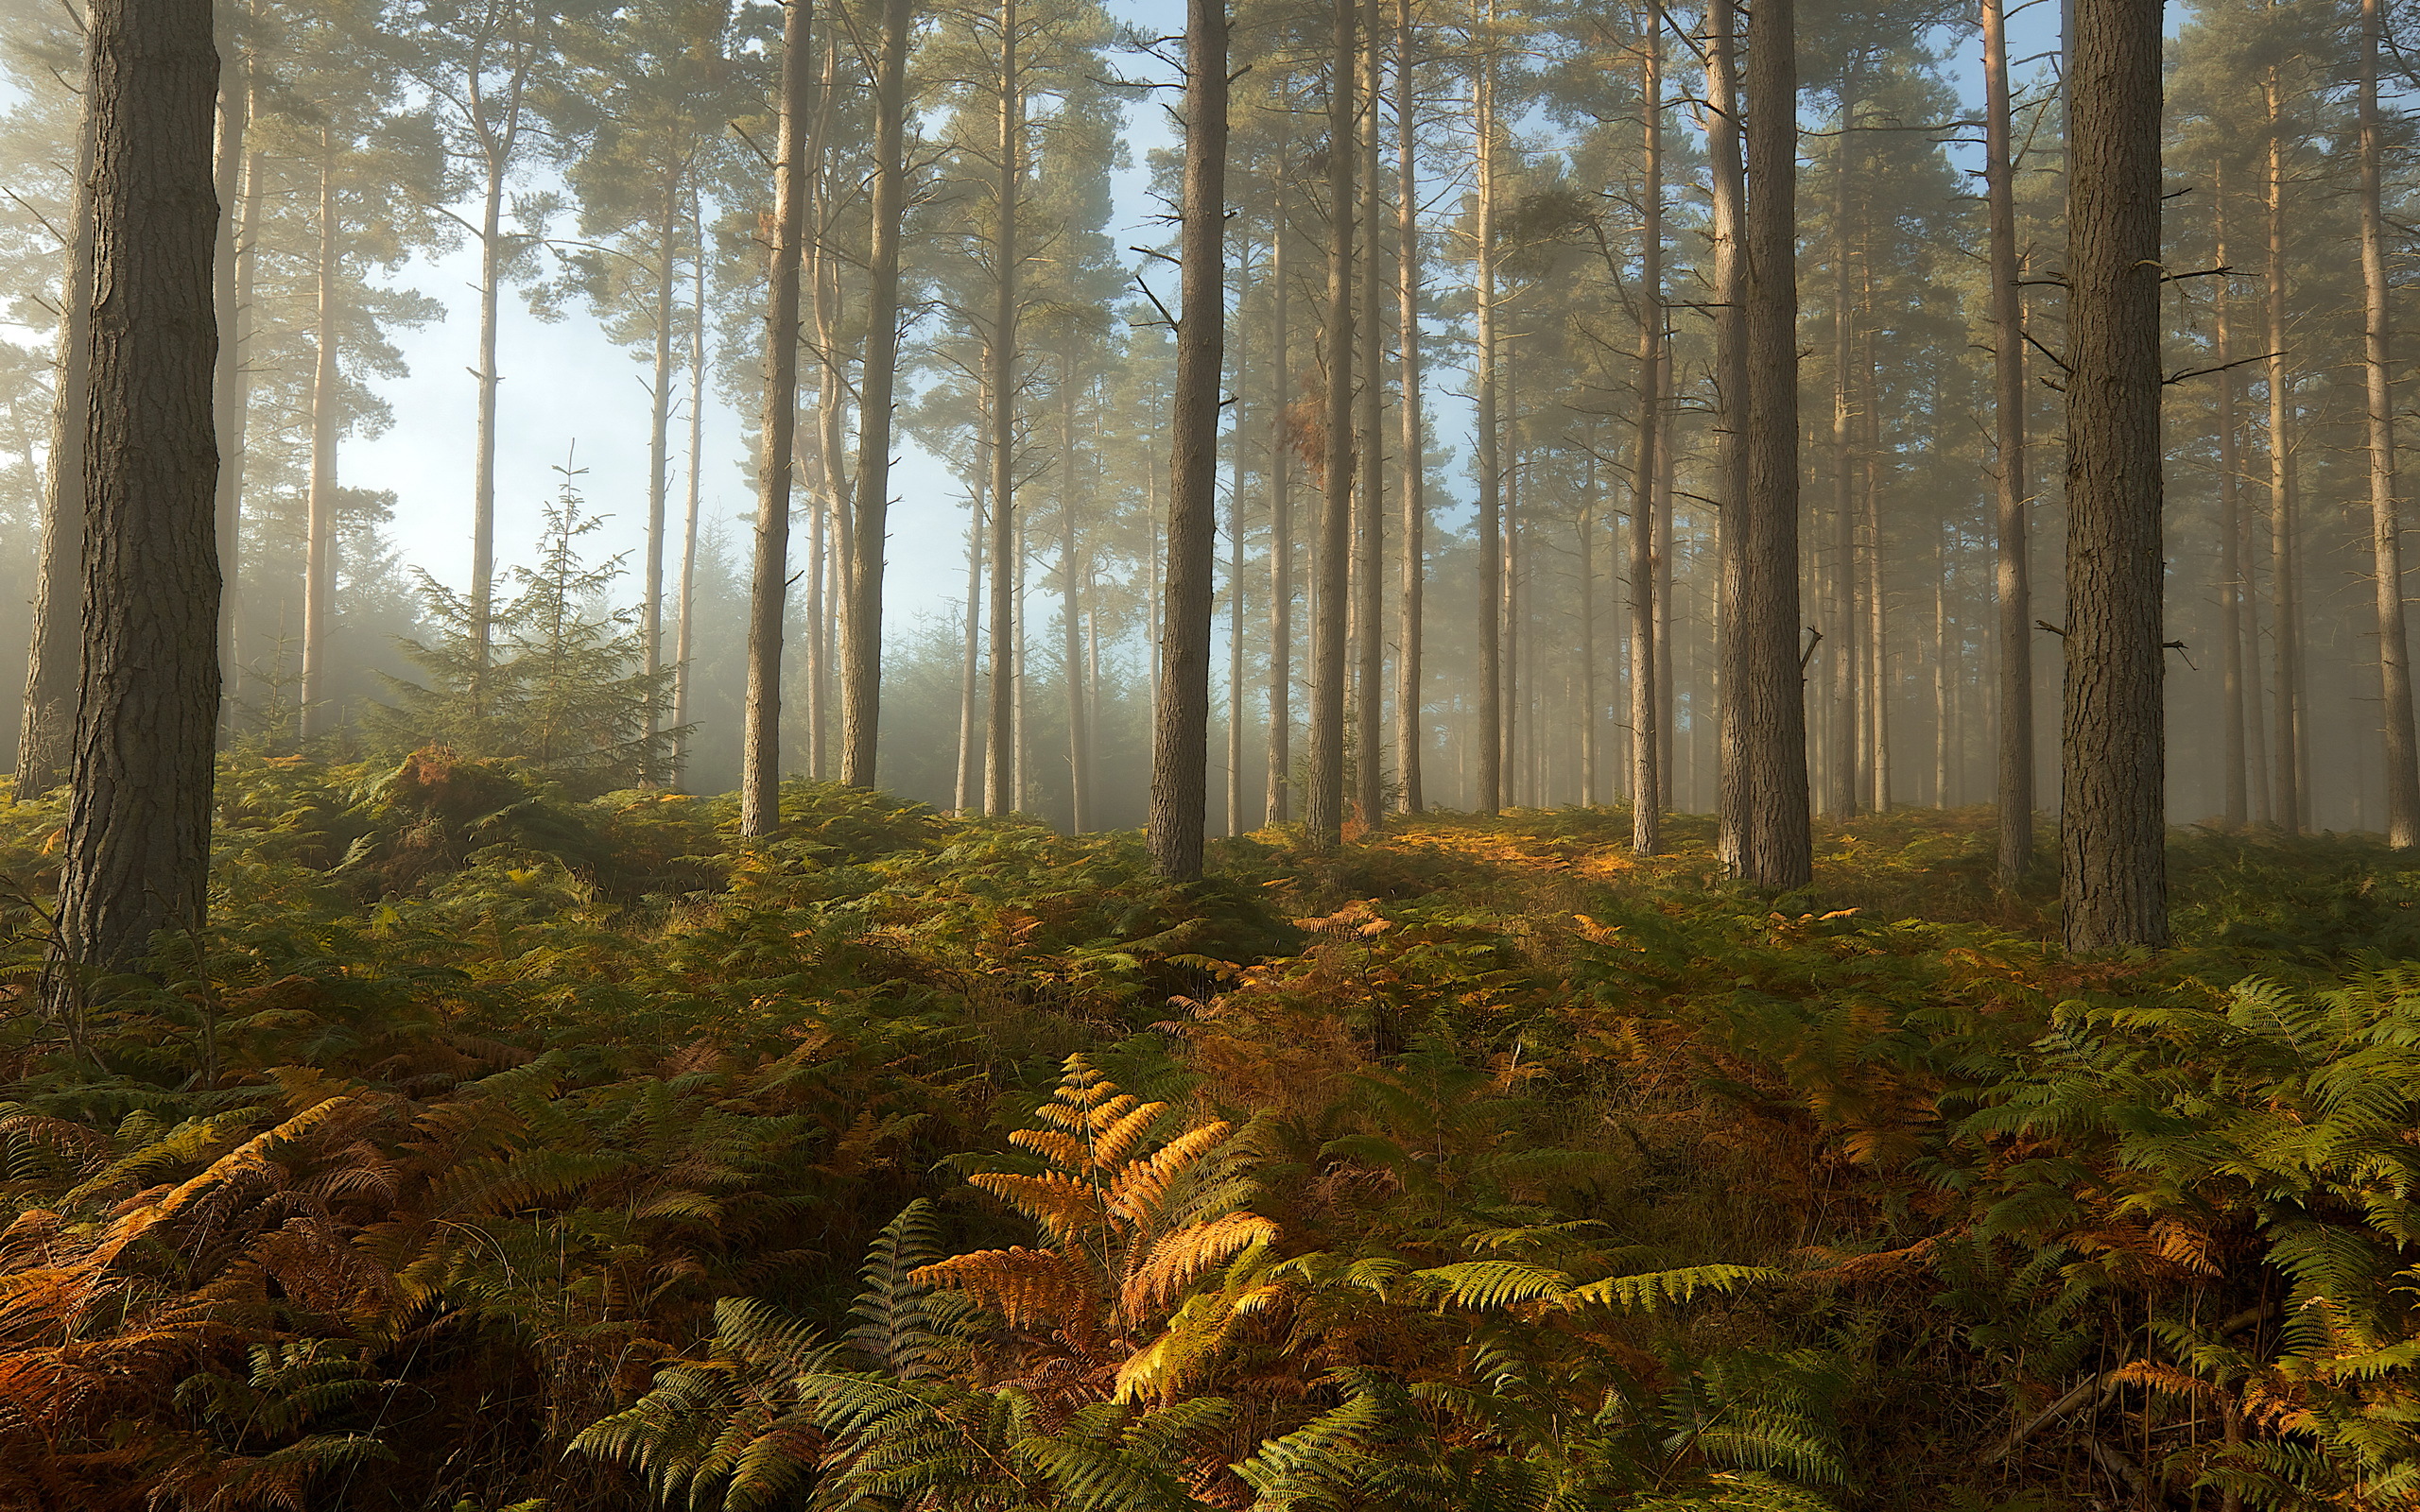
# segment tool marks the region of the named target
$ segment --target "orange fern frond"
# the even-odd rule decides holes
[[[1178,1177],[1227,1137],[1232,1125],[1222,1121],[1212,1121],[1182,1134],[1147,1159],[1129,1162],[1116,1176],[1111,1189],[1110,1209],[1119,1218],[1137,1225],[1148,1224]]]
[[[910,1278],[921,1284],[959,1291],[1019,1329],[1056,1324],[1082,1316],[1098,1306],[1098,1289],[1086,1266],[1056,1252],[1013,1246],[959,1256],[914,1271]]]
[[[1005,1173],[985,1173],[970,1177],[970,1183],[1014,1206],[1021,1212],[1048,1230],[1053,1238],[1062,1244],[1078,1235],[1097,1231],[1105,1221],[1098,1194],[1090,1184],[1058,1172],[1035,1177]]]
[[[1196,1280],[1255,1244],[1271,1244],[1280,1232],[1275,1222],[1252,1212],[1233,1212],[1171,1232],[1153,1245],[1146,1260],[1131,1273],[1124,1287],[1123,1309],[1130,1317],[1168,1306]]]

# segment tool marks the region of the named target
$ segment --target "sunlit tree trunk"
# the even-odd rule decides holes
[[[219,699],[214,365],[216,347],[212,268],[217,220],[212,158],[212,114],[219,76],[209,0],[96,0],[88,8],[87,98],[94,145],[89,180],[95,275],[84,460],[87,543],[82,561],[82,651],[57,918],[57,955],[45,981],[45,1002],[81,1030],[81,971],[125,971],[140,964],[161,929],[199,928],[205,909],[215,737]]]
[[[2398,850],[2420,846],[2420,756],[2415,753],[2410,652],[2403,596],[2390,353],[2390,310],[2384,243],[2382,171],[2383,142],[2378,101],[2378,58],[2383,31],[2383,0],[2361,0],[2359,103],[2361,189],[2361,257],[2365,300],[2365,376],[2375,611],[2379,646],[2388,837]]]
[[[989,744],[986,809],[994,816],[1017,811],[1023,799],[1020,775],[1017,689],[1003,669],[1022,668],[1014,640],[1022,572],[1015,559],[1016,528],[1014,420],[1016,407],[1021,261],[1020,226],[1025,135],[1018,0],[1004,0],[999,9],[1000,60],[997,138],[994,148],[994,224],[990,252],[994,266],[993,308],[984,348],[988,406],[992,551],[991,570]]]
[[[1357,360],[1358,390],[1356,559],[1353,580],[1356,647],[1353,805],[1362,825],[1374,827],[1382,821],[1384,663],[1383,598],[1385,440],[1382,429],[1385,280],[1383,276],[1381,159],[1378,101],[1383,97],[1380,0],[1363,0],[1360,130],[1360,299]]]
[[[1596,474],[1597,461],[1593,450],[1582,458],[1582,504],[1574,518],[1576,557],[1573,563],[1578,593],[1577,614],[1580,648],[1578,713],[1578,738],[1582,802],[1592,805],[1600,804],[1599,737],[1602,716],[1597,681],[1596,516],[1600,504]]]
[[[1628,558],[1630,629],[1629,662],[1630,779],[1634,852],[1648,856],[1660,851],[1664,782],[1663,754],[1668,653],[1658,620],[1664,593],[1659,585],[1658,498],[1665,434],[1664,383],[1662,11],[1658,7],[1638,10],[1641,103],[1639,411],[1633,471]]]
[[[1276,168],[1272,188],[1270,284],[1271,396],[1269,442],[1270,558],[1269,654],[1266,818],[1270,823],[1289,818],[1293,615],[1293,528],[1290,493],[1293,443],[1288,422],[1295,398],[1289,353],[1288,263],[1288,122],[1281,113],[1274,150]]]
[[[71,215],[60,290],[61,311],[47,471],[47,499],[38,559],[26,693],[14,778],[14,798],[23,802],[48,793],[66,771],[73,748],[81,650],[80,614],[86,504],[85,478],[95,250],[91,185],[95,123],[93,113],[91,66],[88,59]]]
[[[1318,849],[1331,849],[1340,841],[1342,825],[1348,567],[1352,541],[1356,214],[1357,8],[1356,0],[1334,0],[1332,54],[1327,83],[1328,284],[1322,355],[1325,365],[1322,497],[1315,558],[1308,787],[1305,813],[1311,844]]]
[[[2286,834],[2300,833],[2306,815],[2298,734],[2302,717],[2300,569],[2294,487],[2291,392],[2286,300],[2284,162],[2281,84],[2276,68],[2269,69],[2264,87],[2269,129],[2265,180],[2268,355],[2267,361],[2269,473],[2273,615],[2275,817]]]
[[[1476,730],[1477,810],[1493,815],[1505,805],[1503,744],[1505,740],[1501,632],[1505,578],[1502,507],[1503,493],[1502,438],[1498,413],[1499,365],[1495,303],[1495,247],[1497,138],[1493,0],[1473,17],[1478,53],[1472,65],[1475,168],[1473,251],[1475,450],[1478,480],[1478,711]]]
[[[909,0],[886,0],[875,82],[875,160],[871,204],[866,349],[860,371],[859,440],[856,456],[849,582],[841,617],[841,782],[855,787],[871,787],[875,781],[882,660],[883,597],[894,392],[899,345],[900,252],[909,164],[906,162],[907,67],[914,13]]]
[[[1236,411],[1231,437],[1231,482],[1228,495],[1227,651],[1225,818],[1228,836],[1241,835],[1248,828],[1243,817],[1244,798],[1245,703],[1243,634],[1245,614],[1244,590],[1245,533],[1243,511],[1245,463],[1245,396],[1249,393],[1247,366],[1248,343],[1239,331],[1235,346],[1233,391]],[[1239,257],[1248,277],[1250,264],[1248,247]]]
[[[2066,944],[2078,952],[2165,944],[2169,936],[2165,869],[2160,399],[2161,0],[2077,0],[2076,72],[2072,75],[2067,271],[2069,289],[2067,626],[2063,744],[2062,884]]]
[[[238,674],[235,615],[243,466],[248,426],[249,383],[244,368],[244,329],[249,318],[247,279],[248,237],[259,229],[243,215],[251,198],[243,173],[249,163],[246,145],[253,106],[253,80],[240,35],[250,20],[248,9],[236,4],[220,11],[222,40],[214,163],[219,219],[214,264],[214,304],[218,341],[213,404],[220,464],[215,504],[217,545],[222,576],[218,636],[222,688],[232,689]]]
[[[776,165],[776,198],[766,325],[766,351],[759,490],[750,601],[740,821],[742,834],[759,838],[772,833],[779,824],[781,673],[794,455],[802,259],[806,206],[806,133],[811,88],[811,0],[787,0],[785,9]]]
[[[1718,558],[1715,601],[1715,791],[1720,844],[1726,866],[1738,870],[1746,789],[1738,744],[1733,736],[1737,687],[1744,678],[1744,654],[1736,608],[1742,593],[1745,553],[1751,537],[1747,440],[1752,420],[1747,338],[1746,182],[1741,148],[1737,57],[1737,11],[1732,0],[1709,0],[1705,16],[1706,107],[1703,120],[1709,164],[1710,212],[1707,232],[1711,253],[1715,336],[1714,373],[1718,411],[1714,419],[1713,491],[1717,501]]]
[[[320,146],[314,368],[309,403],[310,446],[306,511],[302,654],[299,734],[309,739],[331,729],[334,712],[328,658],[332,581],[331,552],[334,529],[341,398],[338,392],[338,341],[340,265],[337,175],[337,141],[332,125],[322,124]]]
[[[991,441],[988,427],[977,427],[974,475],[971,485],[967,559],[967,583],[961,668],[959,751],[954,808],[960,816],[979,812],[983,730],[981,716],[981,620]],[[989,413],[989,394],[978,388],[977,413]]]
[[[1420,319],[1423,246],[1418,218],[1416,42],[1411,0],[1395,0],[1395,101],[1397,176],[1398,423],[1401,577],[1399,594],[1395,712],[1395,743],[1400,777],[1400,804],[1405,813],[1420,813],[1425,806],[1421,767],[1425,742],[1422,622],[1426,520]]]
[[[1863,805],[1858,786],[1866,732],[1859,724],[1859,653],[1864,638],[1858,620],[1860,574],[1854,488],[1857,413],[1855,386],[1856,320],[1852,301],[1851,226],[1853,218],[1850,164],[1857,113],[1852,69],[1841,89],[1841,136],[1835,147],[1831,240],[1833,333],[1830,440],[1832,547],[1830,620],[1839,644],[1828,647],[1829,688],[1825,773],[1825,809],[1836,817],[1854,816]]]

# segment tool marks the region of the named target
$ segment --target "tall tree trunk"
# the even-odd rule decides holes
[[[1214,594],[1219,392],[1223,369],[1225,171],[1228,126],[1228,21],[1224,0],[1187,0],[1184,172],[1181,229],[1181,299],[1172,421],[1167,588],[1161,640],[1163,676],[1155,707],[1148,840],[1155,866],[1163,876],[1185,882],[1201,876],[1205,816],[1209,662]],[[1331,136],[1331,153],[1343,159],[1343,140]],[[1338,0],[1340,14],[1349,14],[1350,0]],[[1314,782],[1315,833],[1319,785]]]
[[[1363,0],[1361,54],[1363,69],[1360,117],[1360,308],[1357,369],[1359,375],[1357,559],[1354,577],[1356,649],[1353,804],[1362,824],[1374,829],[1383,821],[1383,728],[1384,679],[1383,579],[1385,444],[1382,429],[1385,282],[1383,278],[1381,160],[1378,102],[1383,96],[1379,0]]]
[[[1344,711],[1348,572],[1352,540],[1354,427],[1356,175],[1355,129],[1357,61],[1356,0],[1334,0],[1332,50],[1327,100],[1328,283],[1322,353],[1325,366],[1322,496],[1315,561],[1309,760],[1305,817],[1313,848],[1330,850],[1340,840],[1343,816]]]
[[[974,475],[971,483],[965,618],[961,663],[959,741],[954,810],[960,816],[980,812],[982,730],[978,687],[982,679],[980,615],[983,602],[983,574],[987,524],[986,492],[989,481],[990,441],[988,430],[979,426],[976,442]],[[989,413],[989,393],[978,392],[978,411]]]
[[[1289,817],[1291,708],[1293,667],[1293,528],[1291,510],[1293,375],[1289,356],[1288,247],[1288,112],[1280,112],[1274,151],[1276,166],[1271,194],[1270,316],[1271,350],[1270,455],[1270,565],[1267,822],[1281,823]]]
[[[2382,178],[2383,145],[2377,95],[2378,55],[2383,34],[2383,0],[2361,0],[2359,112],[2361,181],[2361,257],[2365,300],[2365,365],[2375,607],[2379,643],[2388,837],[2397,850],[2420,846],[2420,752],[2416,754],[2409,641],[2403,599],[2398,502],[2396,498],[2388,292],[2385,267]]]
[[[2284,833],[2299,834],[2305,818],[2298,732],[2304,692],[2301,685],[2299,574],[2292,456],[2291,377],[2288,361],[2283,137],[2281,87],[2276,69],[2271,67],[2264,86],[2269,126],[2265,182],[2268,352],[2267,369],[2272,554],[2273,637],[2274,666],[2275,815]]]
[[[696,628],[695,601],[697,551],[700,507],[707,310],[705,283],[706,250],[703,243],[701,203],[693,184],[690,201],[690,237],[692,255],[691,326],[689,354],[689,431],[683,537],[680,571],[672,720],[674,743],[670,780],[677,789],[685,783],[688,769]]]
[[[1744,590],[1745,556],[1752,538],[1747,441],[1752,422],[1747,331],[1746,184],[1741,147],[1737,53],[1737,11],[1733,0],[1709,0],[1706,12],[1706,135],[1710,182],[1709,237],[1712,254],[1715,313],[1715,376],[1718,402],[1714,466],[1718,541],[1715,642],[1717,819],[1723,860],[1736,872],[1740,869],[1746,788],[1734,725],[1740,716],[1737,691],[1747,676],[1737,610]]]
[[[986,811],[995,815],[1015,812],[1023,800],[1016,757],[1016,689],[1001,670],[1017,664],[1012,644],[1018,595],[1011,579],[1023,580],[1015,557],[1014,439],[1021,261],[1020,224],[1025,133],[1017,0],[1002,0],[998,139],[995,151],[994,223],[991,250],[994,267],[994,306],[985,347],[993,541],[991,622],[990,759]]]
[[[2231,827],[2249,822],[2244,620],[2248,602],[2247,580],[2250,565],[2244,547],[2240,480],[2241,464],[2231,322],[2231,278],[2221,274],[2213,303],[2212,327],[2215,363],[2220,516],[2220,592],[2221,610],[2223,816]],[[2213,166],[2213,220],[2216,266],[2228,266],[2227,192],[2224,157]]]
[[[1629,534],[1630,621],[1629,677],[1630,779],[1634,852],[1651,856],[1661,850],[1665,679],[1668,674],[1668,654],[1657,618],[1664,594],[1658,586],[1658,489],[1664,442],[1663,154],[1662,12],[1659,6],[1639,9],[1641,116],[1639,408]]]
[[[1500,371],[1495,319],[1496,133],[1494,0],[1488,0],[1475,19],[1479,52],[1474,62],[1475,181],[1473,256],[1475,446],[1478,478],[1478,644],[1477,807],[1482,814],[1495,814],[1505,806],[1503,747],[1505,739],[1501,634],[1505,576],[1502,516],[1503,474],[1497,386]]]
[[[768,303],[759,493],[751,589],[740,814],[741,833],[754,838],[771,834],[779,826],[781,668],[786,599],[789,520],[794,466],[801,278],[806,206],[806,133],[812,73],[812,0],[787,0],[785,9],[776,165],[776,198]]]
[[[334,713],[329,661],[332,561],[341,400],[338,388],[338,325],[341,273],[337,181],[337,141],[332,125],[323,124],[320,146],[314,368],[310,397],[310,442],[303,594],[302,674],[298,734],[308,740],[332,729]]]
[[[841,759],[839,780],[852,787],[872,787],[876,772],[882,652],[883,597],[894,395],[899,342],[900,250],[908,169],[906,158],[907,67],[914,13],[910,0],[887,0],[875,86],[875,154],[869,246],[866,351],[860,372],[859,431],[849,591],[842,608]]]
[[[258,228],[244,223],[246,141],[253,106],[251,71],[240,38],[250,20],[247,8],[236,4],[224,11],[229,44],[222,49],[216,116],[215,183],[220,213],[214,262],[214,318],[219,335],[213,402],[220,463],[215,508],[222,579],[218,636],[222,688],[231,688],[237,674],[235,580],[240,555],[241,460],[245,447],[249,384],[243,368],[247,293],[240,265],[246,255],[245,235]]]
[[[1526,683],[1523,673],[1526,543],[1521,506],[1522,455],[1517,393],[1512,372],[1505,374],[1501,448],[1507,463],[1504,469],[1503,583],[1496,613],[1501,625],[1501,706],[1499,759],[1504,775],[1505,797],[1512,807],[1527,806],[1532,799],[1528,768],[1523,760],[1523,738],[1529,729],[1522,701]]]
[[[2072,75],[2067,271],[2069,280],[2067,624],[2063,744],[2062,882],[2066,943],[2076,952],[2166,944],[2169,936],[2165,873],[2159,297],[2162,0],[2076,0],[2078,71]]]
[[[1949,807],[1950,769],[1949,678],[1948,666],[1950,624],[1948,603],[1951,564],[1948,541],[1949,524],[1945,515],[1940,524],[1936,541],[1937,568],[1933,579],[1933,622],[1932,696],[1934,763],[1932,805],[1940,810]]]
[[[211,408],[216,348],[212,268],[216,229],[210,125],[219,73],[208,0],[98,0],[88,10],[87,107],[93,119],[91,200],[96,296],[91,307],[81,669],[57,921],[60,965],[45,978],[45,1003],[81,1025],[79,969],[111,972],[138,966],[161,929],[199,928],[205,912],[215,731],[220,693],[216,646],[219,588],[215,517],[216,446]]]
[[[508,157],[491,146],[488,153],[480,231],[478,365],[473,373],[477,386],[471,598],[475,662],[473,698],[475,708],[484,712],[493,650],[494,557],[494,489],[498,385],[496,355],[505,249],[502,215]]]
[[[2030,568],[2030,490],[2026,460],[2026,407],[2023,308],[2015,224],[2010,90],[2003,0],[1981,0],[1986,102],[1985,176],[1989,228],[1987,262],[1995,335],[1995,440],[1997,465],[1995,485],[1995,581],[1997,616],[1997,731],[1996,876],[2002,886],[2012,886],[2032,862],[2034,774]]]
[[[1829,615],[1838,643],[1830,648],[1825,809],[1836,817],[1853,816],[1862,806],[1858,790],[1859,754],[1865,745],[1858,696],[1860,681],[1858,654],[1864,639],[1858,620],[1854,435],[1858,418],[1855,384],[1856,320],[1851,299],[1851,151],[1855,139],[1856,98],[1852,84],[1843,82],[1841,136],[1836,146],[1831,233],[1833,330],[1830,507],[1834,552]]]
[[[1872,787],[1867,800],[1875,813],[1887,813],[1893,804],[1894,788],[1892,760],[1891,717],[1893,682],[1891,673],[1885,543],[1874,471],[1876,447],[1870,447],[1859,460],[1861,488],[1858,497],[1867,544],[1864,649],[1866,654],[1867,714]],[[1872,387],[1872,371],[1869,364],[1867,387]]]
[[[1599,736],[1603,720],[1597,681],[1596,518],[1600,503],[1596,473],[1597,460],[1593,449],[1582,457],[1582,506],[1575,517],[1575,570],[1578,593],[1577,613],[1580,652],[1578,710],[1582,802],[1593,806],[1600,803]]]
[[[74,748],[82,635],[80,621],[86,507],[85,475],[95,246],[91,191],[96,124],[92,104],[95,85],[88,58],[79,129],[73,205],[61,283],[61,315],[48,463],[47,502],[39,554],[25,702],[14,778],[14,798],[21,802],[46,795],[63,775]]]
[[[1803,685],[1799,658],[1797,286],[1795,270],[1796,59],[1792,0],[1758,0],[1751,14],[1747,69],[1748,167],[1745,364],[1748,387],[1746,538],[1737,558],[1737,593],[1724,605],[1738,679],[1725,684],[1725,734],[1736,789],[1726,849],[1735,875],[1763,887],[1803,886],[1812,874]]]
[[[673,372],[673,331],[677,270],[676,245],[681,210],[679,177],[666,180],[658,230],[659,263],[655,294],[653,371],[650,390],[648,529],[645,557],[643,631],[646,668],[651,679],[663,669],[664,576],[668,492],[669,430]],[[650,782],[665,779],[655,741],[661,730],[665,710],[655,696],[650,694],[646,723],[648,742],[645,772]]]
[[[1395,0],[1395,102],[1397,175],[1398,422],[1401,577],[1399,591],[1395,711],[1395,736],[1402,811],[1417,814],[1425,807],[1422,780],[1424,716],[1422,596],[1425,585],[1426,503],[1420,328],[1422,242],[1418,219],[1416,42],[1411,0]]]
[[[1244,833],[1244,709],[1245,531],[1243,512],[1245,463],[1244,421],[1249,343],[1239,330],[1235,347],[1233,393],[1236,410],[1231,436],[1231,482],[1229,491],[1227,591],[1228,594],[1227,648],[1226,833],[1231,838]],[[1250,258],[1248,246],[1241,256],[1248,276]]]
[[[1668,333],[1658,365],[1656,404],[1667,419],[1658,424],[1662,441],[1653,484],[1653,533],[1655,703],[1657,804],[1666,811],[1674,810],[1677,685],[1675,679],[1673,619],[1674,589],[1674,511],[1675,448],[1670,442],[1668,401],[1672,362]]]
[[[1061,352],[1061,523],[1062,660],[1068,725],[1071,814],[1073,833],[1088,833],[1092,828],[1091,738],[1087,718],[1087,686],[1081,639],[1081,587],[1078,571],[1078,501],[1076,484],[1078,469],[1075,415],[1076,378],[1073,347]]]

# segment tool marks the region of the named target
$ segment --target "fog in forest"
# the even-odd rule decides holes
[[[229,746],[273,755],[397,756],[426,744],[520,759],[583,793],[657,782],[707,794],[738,787],[764,427],[782,11],[734,0],[230,0],[219,7],[220,468]],[[1330,8],[1250,2],[1234,14],[1207,799],[1213,834],[1300,816],[1320,594],[1345,599],[1348,799],[1459,808],[1623,803],[1650,769],[1677,811],[1717,807],[1723,376],[1704,18],[1644,6],[1391,0],[1367,7],[1352,74],[1340,86]],[[1146,817],[1170,491],[1182,18],[1172,9],[1007,0],[908,12],[887,595],[882,602],[878,784],[951,810],[1026,810],[1065,829],[1136,826]],[[1797,557],[1809,783],[1817,814],[1992,802],[2005,711],[2004,574],[2023,562],[2037,810],[2057,810],[2064,597],[2066,190],[2060,18],[2046,5],[2006,24],[2006,177],[2022,336],[2011,432],[1993,264],[1986,52],[1974,8],[1886,3],[1797,13]],[[2342,15],[2308,5],[2221,3],[2169,11],[2162,351],[2169,819],[2370,831],[2387,825],[2357,117]],[[872,5],[820,5],[808,20],[803,252],[778,735],[782,774],[838,777],[855,499],[864,481],[882,23]],[[7,0],[0,221],[0,667],[22,687],[56,457],[78,157],[79,12],[62,0]],[[1322,567],[1334,287],[1352,289],[1350,559]],[[2389,329],[2413,324],[2406,245],[2413,170],[2398,117],[2384,133]],[[1345,90],[1354,237],[1339,265],[1331,105]],[[2013,456],[2025,538],[2011,551],[1998,494]],[[2384,370],[2397,417],[2409,403],[2406,342]]]

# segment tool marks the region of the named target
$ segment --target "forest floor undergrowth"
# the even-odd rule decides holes
[[[245,760],[223,768],[211,925],[165,945],[153,977],[87,984],[79,1013],[35,1012],[59,808],[0,807],[0,872],[13,887],[0,1031],[0,1507],[864,1507],[1135,1509],[2420,1507],[2420,862],[2366,838],[2179,830],[2170,848],[2178,947],[2152,956],[2079,960],[2060,951],[2049,881],[1996,891],[1989,812],[1900,811],[1821,829],[1814,885],[1778,898],[1722,881],[1706,819],[1670,819],[1671,854],[1634,858],[1622,809],[1420,816],[1312,856],[1283,828],[1213,844],[1211,877],[1187,888],[1154,880],[1137,834],[1070,836],[821,784],[786,788],[778,839],[741,843],[729,802],[631,792],[577,800],[513,767],[424,751],[395,767]]]

